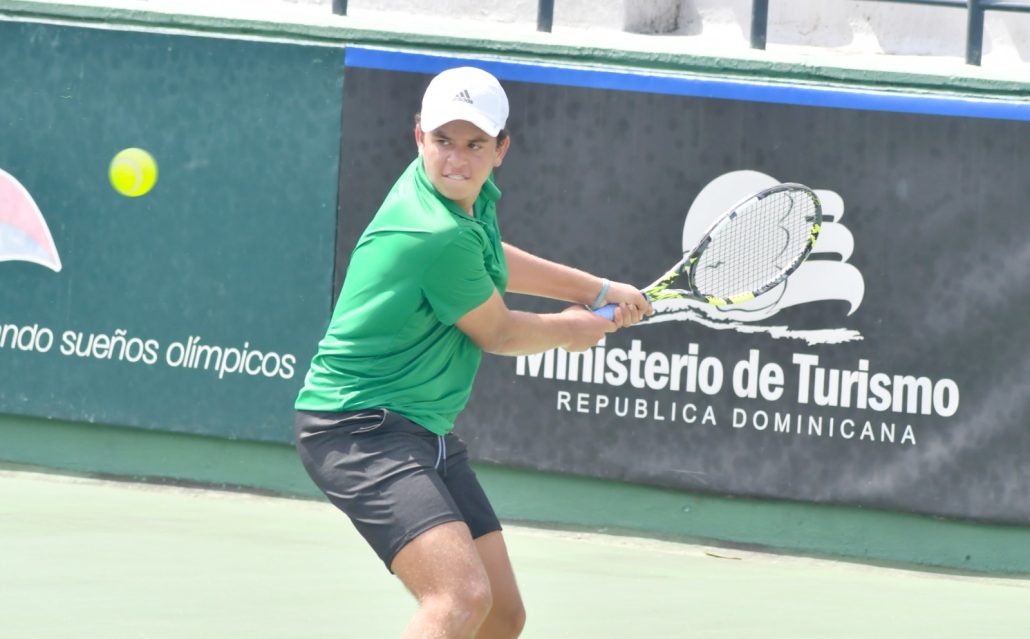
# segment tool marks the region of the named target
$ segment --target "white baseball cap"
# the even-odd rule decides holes
[[[449,122],[459,120],[470,122],[492,137],[496,137],[505,126],[509,111],[508,99],[497,79],[486,71],[472,67],[460,67],[443,71],[432,79],[423,97],[421,112],[421,129],[427,132],[432,131]]]

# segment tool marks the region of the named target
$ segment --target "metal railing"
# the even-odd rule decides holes
[[[538,0],[537,30],[543,32],[551,32],[553,24],[554,0]]]
[[[888,2],[967,9],[966,54],[966,63],[972,65],[980,65],[982,58],[984,22],[984,14],[988,10],[1019,12],[1030,12],[1030,3],[1007,0],[862,0],[869,1]],[[752,16],[750,38],[751,47],[757,49],[765,49],[767,32],[769,0],[752,0]]]
[[[1030,12],[1030,3],[1008,0],[861,0],[863,1],[886,2],[955,8],[963,8],[967,10],[966,63],[972,65],[980,65],[982,60],[984,21],[984,15],[987,10],[1018,12]],[[765,49],[767,40],[769,0],[752,0],[752,10],[750,34],[750,46],[755,49]],[[537,30],[543,32],[551,32],[553,24],[554,0],[538,0],[537,23]],[[347,0],[333,0],[333,12],[338,15],[347,15]]]

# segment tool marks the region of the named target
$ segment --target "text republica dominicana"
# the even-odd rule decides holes
[[[821,366],[819,355],[793,352],[789,366],[766,360],[759,349],[751,349],[745,359],[728,362],[702,351],[700,344],[690,342],[684,352],[645,351],[641,340],[632,340],[628,348],[608,347],[605,340],[593,348],[576,354],[560,349],[516,358],[516,376],[576,383],[555,389],[554,408],[559,412],[613,417],[618,419],[714,426],[728,425],[739,430],[916,446],[918,437],[910,416],[952,417],[958,410],[961,396],[957,383],[950,379],[877,371],[867,359],[859,359],[848,369]],[[735,405],[727,409],[724,402],[711,402],[712,398],[729,392]],[[761,401],[777,404],[775,409],[754,408]]]

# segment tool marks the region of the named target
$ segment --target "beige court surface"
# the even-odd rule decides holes
[[[400,584],[388,574],[343,516],[326,503],[201,489],[119,482],[4,469],[0,473],[0,637],[7,639],[92,638],[118,639],[225,638],[385,638],[398,636],[415,604]],[[951,575],[632,538],[507,525],[506,536],[528,608],[527,638],[831,638],[958,637],[1025,638],[1030,636],[1030,580]]]

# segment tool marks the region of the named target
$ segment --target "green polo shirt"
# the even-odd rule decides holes
[[[490,177],[484,185],[470,215],[437,191],[426,176],[420,156],[402,173],[355,247],[333,317],[314,357],[296,403],[298,409],[320,411],[356,410],[381,407],[394,411],[440,435],[448,433],[468,401],[482,351],[454,325],[458,319],[487,300],[495,289],[504,294],[507,282],[507,272],[496,214],[496,202],[501,194]]]

